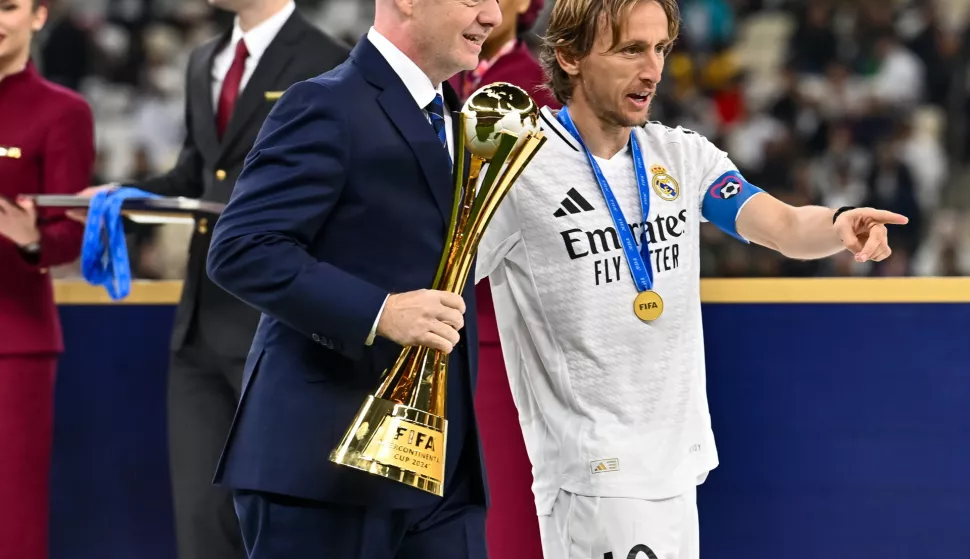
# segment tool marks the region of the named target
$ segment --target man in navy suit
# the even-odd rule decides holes
[[[263,313],[245,368],[242,399],[216,475],[216,482],[235,489],[235,505],[250,558],[432,559],[485,558],[485,518],[487,491],[473,403],[477,357],[474,289],[470,281],[461,296],[430,290],[444,244],[453,198],[457,96],[445,82],[458,71],[475,68],[484,39],[502,19],[497,0],[377,0],[375,23],[344,64],[319,77],[292,86],[277,103],[264,124],[227,207],[215,227],[206,264],[213,282]],[[407,344],[437,348],[450,354],[446,412],[449,424],[443,498],[328,461],[365,397],[376,389],[383,373]]]

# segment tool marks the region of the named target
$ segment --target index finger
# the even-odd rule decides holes
[[[863,217],[872,219],[881,223],[903,225],[908,223],[908,217],[890,211],[868,208],[863,212]]]
[[[109,190],[116,188],[111,184],[107,184],[109,185],[91,186],[86,188],[75,194],[80,197],[92,198],[96,194],[102,191]]]
[[[87,210],[82,210],[72,209],[66,211],[66,215],[71,219],[86,225],[87,219]]]
[[[440,292],[440,302],[446,306],[458,310],[463,314],[465,313],[466,307],[464,299],[459,295],[449,292]]]

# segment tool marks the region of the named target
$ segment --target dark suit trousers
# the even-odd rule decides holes
[[[447,488],[442,501],[431,507],[408,509],[386,509],[313,501],[257,492],[237,491],[235,498],[237,512],[250,559],[487,559],[485,532],[486,509],[483,505],[472,502],[471,482],[466,468],[458,467],[454,484]]]
[[[0,355],[0,503],[5,504],[0,510],[0,559],[48,559],[48,534],[49,478],[52,443],[54,387],[57,359],[56,355]]]
[[[217,463],[231,426],[240,394],[244,359],[220,356],[196,336],[189,336],[186,344],[172,355],[169,374],[168,415],[170,469],[179,559],[243,559],[245,554],[230,490],[212,484]]]

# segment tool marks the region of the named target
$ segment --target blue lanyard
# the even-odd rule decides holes
[[[120,214],[123,201],[129,198],[159,198],[156,195],[133,188],[124,187],[118,189],[96,193],[90,201],[83,239],[81,255],[81,266],[84,279],[94,285],[104,286],[113,300],[123,299],[129,294],[131,285],[131,275],[125,234]]]
[[[653,273],[647,241],[645,223],[649,216],[650,200],[649,186],[641,151],[635,133],[631,131],[630,140],[642,212],[641,231],[641,245],[638,251],[633,235],[615,196],[595,159],[582,140],[567,110],[564,106],[557,115],[559,121],[581,145],[592,167],[594,175],[601,189],[612,217],[616,231],[622,243],[636,288],[639,292],[650,291],[653,286]]]

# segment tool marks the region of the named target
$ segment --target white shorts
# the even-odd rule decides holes
[[[639,499],[577,496],[560,489],[551,514],[538,516],[544,559],[699,559],[699,535],[695,488],[684,494],[670,499],[655,501]]]

